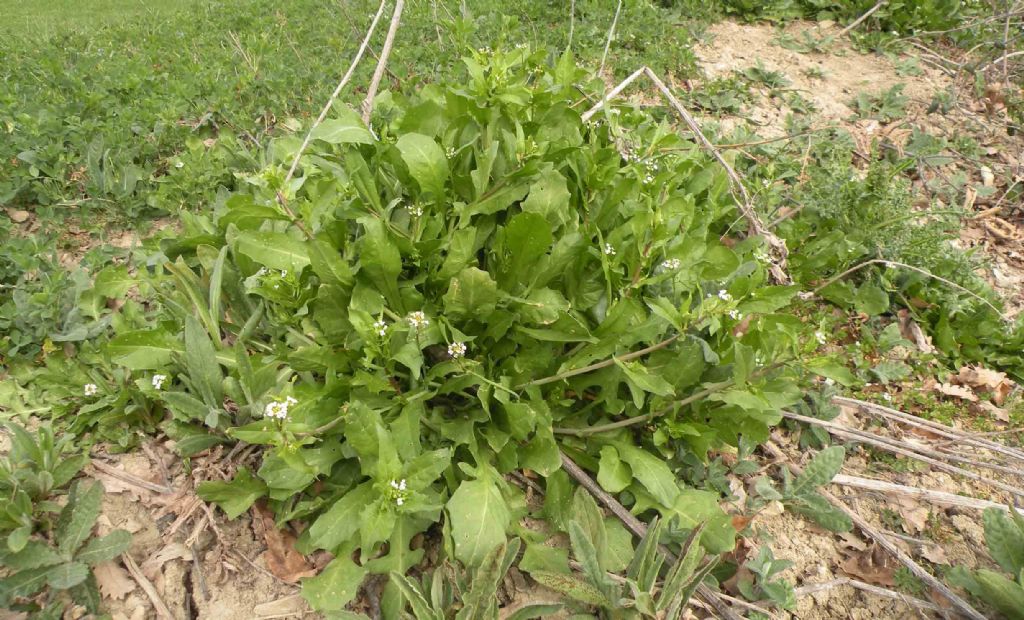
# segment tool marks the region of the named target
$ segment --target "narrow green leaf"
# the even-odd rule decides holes
[[[53,588],[60,590],[68,589],[81,583],[89,576],[89,569],[85,564],[75,561],[61,564],[50,568],[46,575],[47,583]]]
[[[90,539],[74,558],[78,561],[90,565],[94,565],[112,559],[127,550],[131,542],[131,534],[125,530],[116,530],[103,537]]]
[[[265,482],[258,478],[253,476],[247,468],[243,467],[236,472],[235,477],[230,481],[209,481],[201,483],[197,490],[197,495],[204,500],[217,503],[229,519],[234,519],[250,508],[258,498],[265,496],[268,490]]]
[[[56,530],[56,538],[61,552],[65,554],[74,554],[88,537],[99,514],[104,490],[102,484],[96,482],[87,486],[85,482],[78,482],[72,488],[67,504],[60,514]]]

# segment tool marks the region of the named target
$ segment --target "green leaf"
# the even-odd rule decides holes
[[[881,288],[871,283],[865,283],[858,288],[855,294],[853,302],[856,310],[871,316],[882,314],[888,310],[889,306],[889,295]]]
[[[268,490],[264,481],[253,476],[247,468],[241,467],[231,481],[209,481],[201,483],[197,490],[198,496],[207,502],[215,502],[222,509],[229,519],[234,519],[250,508],[257,499],[266,495]]]
[[[504,230],[503,253],[500,264],[502,289],[511,290],[513,284],[527,285],[536,274],[536,262],[546,254],[552,243],[553,238],[550,224],[541,216],[534,213],[520,213],[511,218]]]
[[[488,273],[474,267],[467,267],[460,272],[457,277],[452,279],[447,292],[443,298],[446,313],[454,319],[472,319],[484,323],[494,310],[498,299],[497,284]]]
[[[522,205],[523,212],[537,213],[549,221],[554,227],[566,222],[570,209],[570,194],[567,188],[565,177],[554,169],[543,172],[539,177],[530,187],[529,194]]]
[[[116,299],[123,297],[136,283],[136,278],[129,275],[127,267],[123,266],[108,266],[97,273],[93,286],[93,290],[102,297]]]
[[[46,584],[51,567],[42,567],[34,569],[24,570],[8,576],[0,581],[0,605],[4,605],[13,598],[31,596],[43,588]]]
[[[519,569],[528,573],[536,571],[542,571],[552,573],[571,574],[568,562],[568,552],[565,548],[535,543],[528,543],[522,558],[518,565]]]
[[[463,482],[451,497],[446,506],[454,541],[456,558],[471,567],[478,566],[491,550],[505,541],[505,533],[511,517],[510,511],[494,481],[492,475],[488,474],[474,480]]]
[[[444,151],[433,139],[425,135],[414,133],[409,133],[401,136],[395,144],[407,166],[411,175],[418,183],[422,191],[428,194],[432,194],[435,200],[440,200],[445,194],[444,185],[449,176],[448,163]]]
[[[7,548],[14,552],[19,552],[25,549],[28,543],[33,530],[32,524],[27,524],[13,530],[8,534],[7,541]]]
[[[46,575],[46,581],[52,587],[59,590],[63,590],[68,589],[85,581],[89,574],[89,569],[85,564],[73,561],[61,564],[50,568]]]
[[[1024,620],[1024,587],[991,570],[983,569],[975,572],[974,577],[977,583],[984,594],[982,598],[1012,620]]]
[[[609,605],[603,593],[594,586],[573,576],[556,573],[550,573],[543,571],[533,571],[530,576],[542,585],[581,603],[601,607]]]
[[[319,140],[332,144],[346,144],[350,143],[365,144],[371,144],[375,142],[373,136],[362,123],[358,114],[350,108],[336,103],[334,112],[338,114],[339,118],[332,118],[326,119],[311,132],[311,139]]]
[[[312,524],[309,530],[309,538],[310,544],[317,548],[332,550],[343,544],[352,540],[354,535],[359,531],[360,523],[360,515],[365,507],[374,497],[375,493],[372,482],[364,482],[338,500]]]
[[[19,552],[10,552],[0,551],[0,563],[15,571],[31,569],[62,563],[65,559],[51,547],[43,542],[33,540],[29,540]]]
[[[983,521],[986,544],[994,560],[1006,571],[1014,575],[1019,574],[1024,568],[1024,530],[1004,512],[995,508],[988,508],[983,513]]]
[[[390,305],[398,311],[402,311],[402,301],[398,291],[398,279],[402,269],[402,262],[400,253],[379,222],[375,220],[364,221],[366,232],[360,245],[360,271],[374,287],[384,295]]]
[[[401,573],[395,572],[390,572],[390,578],[399,588],[403,596],[412,609],[416,620],[442,620],[443,616],[439,613],[434,613],[416,583]]]
[[[628,464],[632,471],[633,477],[637,479],[657,501],[666,507],[672,507],[681,493],[675,476],[669,468],[665,461],[640,448],[624,443],[617,443],[615,446],[619,454],[620,459]]]
[[[73,554],[89,536],[100,511],[104,491],[102,486],[98,481],[87,486],[84,482],[79,482],[72,488],[67,504],[60,514],[56,530],[56,538],[61,552],[65,554]]]
[[[217,360],[215,348],[208,334],[194,317],[188,316],[185,320],[184,336],[185,340],[185,362],[192,385],[199,393],[208,407],[219,410],[223,403],[222,387],[223,375]]]
[[[643,406],[644,400],[644,392],[649,392],[661,396],[669,396],[674,394],[674,388],[665,379],[649,373],[645,367],[635,362],[624,362],[615,357],[615,365],[624,373],[633,396],[634,403],[638,408]]]
[[[341,611],[355,597],[364,578],[367,573],[367,569],[358,565],[352,560],[350,552],[339,553],[317,576],[302,580],[302,595],[314,610],[325,612],[330,611]]]
[[[470,584],[470,590],[462,596],[463,607],[456,615],[456,620],[488,620],[497,614],[497,589],[499,582],[504,575],[502,568],[502,561],[506,553],[506,544],[503,543],[491,550],[478,568],[474,571]],[[515,545],[518,549],[518,539],[514,539]]]
[[[146,330],[125,333],[114,336],[106,346],[106,350],[113,362],[132,370],[160,370],[166,368],[171,362],[175,353],[180,353],[184,351],[183,343],[175,336],[163,330]]]
[[[297,273],[310,264],[310,260],[306,243],[286,233],[269,231],[240,231],[234,240],[236,251],[263,266],[272,269]]]
[[[131,542],[131,534],[124,530],[116,530],[105,536],[89,540],[81,550],[76,554],[75,559],[80,562],[93,565],[112,559],[127,550]]]
[[[612,586],[598,559],[597,549],[577,521],[570,521],[568,530],[571,544],[574,554],[581,565],[584,573],[592,584],[606,596],[606,605],[614,601],[611,595]]]
[[[607,491],[611,493],[617,493],[623,490],[632,482],[633,476],[628,465],[621,461],[617,450],[611,446],[603,446],[601,450],[597,479],[598,483]]]
[[[841,446],[832,446],[821,451],[806,465],[802,474],[798,476],[789,495],[799,496],[811,492],[828,483],[838,474],[842,467],[845,456],[845,449]]]
[[[539,425],[534,435],[520,450],[520,466],[535,471],[546,478],[561,468],[561,454],[550,424],[551,423]]]

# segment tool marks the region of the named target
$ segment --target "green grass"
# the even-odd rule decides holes
[[[72,31],[87,32],[107,25],[133,23],[143,19],[155,18],[189,8],[196,0],[162,0],[158,2],[147,2],[143,0],[36,0],[32,2],[21,2],[13,0],[0,0],[0,15],[5,16],[0,22],[0,33],[11,35],[30,34],[37,37],[47,37]]]

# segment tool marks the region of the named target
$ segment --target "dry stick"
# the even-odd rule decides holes
[[[845,513],[862,532],[895,557],[907,567],[910,572],[943,595],[966,616],[974,620],[986,620],[986,617],[973,608],[969,603],[954,593],[943,583],[918,564],[883,534],[874,528],[869,522],[839,499],[823,488],[819,492],[833,505]],[[802,468],[790,462],[787,456],[773,442],[769,441],[762,445],[773,457],[787,465],[791,472],[798,476],[802,473]]]
[[[880,0],[875,5],[850,24],[844,28],[838,33],[837,38],[847,34],[858,26],[869,17],[887,3],[887,0]]]
[[[894,409],[866,401],[844,397],[835,396],[831,401],[835,404],[856,407],[859,411],[872,414],[904,424],[928,430],[943,437],[985,449],[1020,460],[1024,462],[1024,453],[1013,448],[966,433],[961,432],[941,424],[913,416]]]
[[[938,469],[978,481],[1020,497],[1024,498],[1024,491],[1018,488],[953,465],[948,464],[933,458],[893,444],[886,441],[879,440],[878,436],[861,431],[854,431],[840,425],[815,418],[801,416],[787,412],[782,412],[785,417],[821,426],[827,429],[832,435],[848,440],[868,444],[886,451],[927,463]]]
[[[1009,467],[983,461],[976,460],[960,456],[947,451],[934,450],[926,446],[920,445],[873,433],[860,429],[853,428],[834,422],[828,422],[828,425],[866,438],[870,440],[887,444],[901,449],[913,451],[928,457],[988,469],[1015,476],[1024,476],[1024,469],[1017,467]],[[784,417],[804,422],[817,419],[785,411],[781,411]]]
[[[1009,508],[1004,504],[951,493],[898,484],[874,479],[839,474],[830,482],[843,486],[860,489],[904,496],[944,506],[981,510],[993,508],[1008,512]]]
[[[910,606],[940,613],[947,611],[936,604],[906,595],[902,593],[872,585],[861,581],[844,577],[824,582],[812,583],[794,589],[794,593],[797,598],[843,586],[848,586],[883,597],[898,600]]]
[[[561,453],[563,469],[602,504],[606,506],[636,537],[643,538],[647,531],[647,526],[642,522],[612,496],[606,492],[581,468],[565,454]],[[715,611],[728,620],[743,620],[722,601],[716,592],[715,592],[702,583],[697,588],[697,594],[713,607]],[[671,562],[677,561],[675,555],[662,545],[658,545],[659,552]]]
[[[571,0],[570,5],[570,26],[566,51],[571,50],[574,35],[575,19],[575,0]]]
[[[121,557],[123,563],[132,577],[136,581],[146,594],[152,603],[159,618],[169,620],[175,620],[175,617],[169,608],[159,595],[155,587],[145,576],[130,555],[123,553]]]
[[[397,0],[383,47],[381,51],[380,59],[374,72],[365,98],[362,105],[363,114],[362,119],[364,124],[369,125],[374,99],[385,70],[398,28],[405,0]]]
[[[622,6],[622,0],[619,0],[617,6],[610,29],[609,30],[606,43],[602,57],[598,74],[599,75],[603,74],[603,71],[611,42],[614,37],[615,30]]]
[[[352,76],[367,47],[375,29],[383,13],[387,0],[381,0],[381,3],[370,25],[366,35],[348,69],[330,97],[318,117],[311,126],[293,159],[282,186],[286,188],[293,177],[302,155],[311,141],[313,133],[326,117],[334,103]],[[278,202],[296,225],[305,233],[307,237],[312,238],[312,234],[290,208],[283,193],[277,192]]]
[[[785,271],[786,260],[788,252],[784,241],[773,233],[763,224],[753,208],[750,196],[738,174],[702,132],[699,125],[660,78],[648,67],[644,67],[644,72],[669,102],[694,134],[699,142],[718,162],[725,170],[731,182],[734,192],[738,191],[740,196],[734,196],[742,214],[746,220],[752,234],[763,237],[768,243],[778,258],[778,262],[773,261],[770,265],[770,271],[777,282],[787,284],[791,281]]]
[[[591,108],[580,117],[585,122],[591,118],[612,99],[616,97],[628,86],[639,77],[645,73],[646,67],[642,66],[617,85],[610,91],[599,101]]]
[[[816,294],[825,288],[844,277],[873,264],[882,264],[889,267],[900,268],[911,270],[941,282],[966,294],[986,304],[1002,318],[1008,321],[1008,317],[1002,313],[999,309],[990,302],[979,295],[960,285],[947,279],[915,266],[884,259],[871,259],[854,266],[828,280],[823,284],[815,288],[812,292]]]
[[[114,467],[101,461],[93,460],[90,463],[93,467],[104,473],[129,484],[148,490],[163,494],[173,493],[175,490],[168,486],[159,485],[145,480]]]

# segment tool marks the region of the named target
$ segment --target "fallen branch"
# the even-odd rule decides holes
[[[101,472],[128,484],[157,493],[166,494],[174,493],[174,489],[168,486],[160,485],[145,480],[98,460],[91,460],[90,465]]]
[[[951,493],[898,484],[874,479],[839,474],[833,478],[832,483],[848,487],[880,492],[889,495],[899,495],[944,506],[981,510],[994,508],[1009,512],[1009,507],[1004,504]]]
[[[384,74],[400,21],[401,15],[404,8],[404,0],[397,0],[395,6],[389,27],[379,60],[373,75],[365,98],[362,104],[362,119],[364,124],[369,126],[373,103],[376,94],[381,80]]]
[[[797,598],[832,589],[837,587],[848,586],[883,597],[898,600],[912,607],[936,612],[941,614],[947,611],[939,605],[900,593],[846,577],[830,580],[831,581],[808,584],[794,589],[794,593]]]
[[[158,616],[162,620],[175,620],[175,617],[169,608],[159,595],[156,589],[152,583],[142,572],[130,555],[123,553],[121,557],[123,563],[134,580],[138,583],[152,603]]]
[[[862,431],[856,431],[835,423],[799,415],[788,412],[781,412],[785,417],[796,420],[817,425],[827,429],[831,434],[847,440],[867,444],[903,456],[925,462],[938,469],[984,483],[1012,494],[1016,496],[1024,498],[1024,490],[981,475],[976,473],[941,461],[894,444],[873,434]]]
[[[973,620],[986,620],[986,617],[973,608],[968,602],[954,593],[942,582],[918,564],[883,534],[877,530],[860,515],[836,497],[827,491],[823,489],[819,492],[834,506],[845,513],[861,531],[905,565],[909,571],[947,599],[967,617]],[[802,474],[802,468],[792,463],[781,449],[769,440],[762,445],[771,455],[779,461],[786,464],[790,471],[796,475]]]
[[[837,37],[843,37],[858,26],[887,3],[887,0],[879,0],[876,4],[859,17],[853,22],[844,28],[838,33]]]
[[[563,452],[561,456],[563,469],[602,504],[606,506],[635,536],[642,538],[646,534],[647,526],[631,513],[619,502],[613,497],[602,489],[588,474]],[[702,583],[697,588],[697,594],[719,614],[727,620],[742,620],[740,616],[725,604],[721,599],[718,594]],[[663,545],[659,545],[659,552],[671,562],[677,561],[675,555]]]
[[[862,400],[837,396],[832,399],[833,404],[855,407],[860,412],[871,414],[914,427],[925,429],[937,435],[966,444],[982,448],[1017,459],[1024,462],[1024,452],[999,443],[960,431],[938,423],[914,416],[892,408]]]

